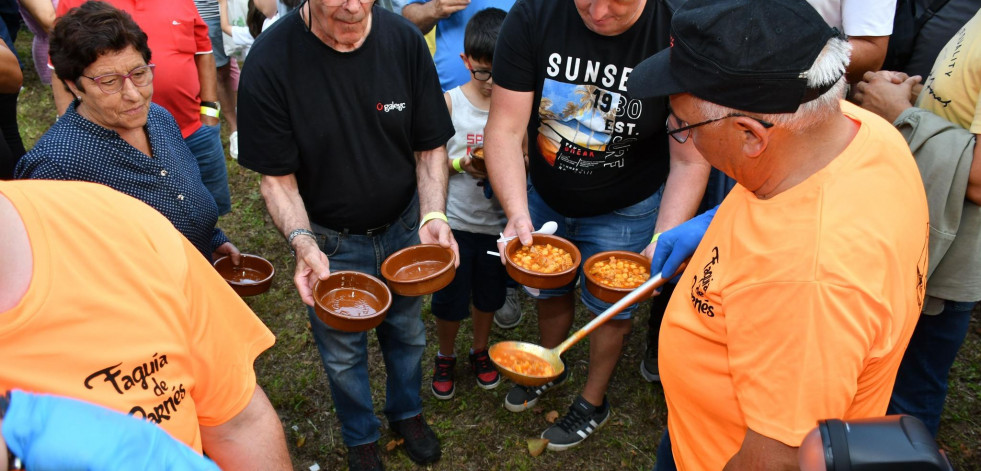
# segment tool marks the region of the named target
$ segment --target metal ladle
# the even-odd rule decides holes
[[[489,355],[492,361],[500,372],[515,383],[524,386],[540,386],[553,380],[563,373],[565,366],[559,357],[562,353],[628,306],[647,298],[657,289],[664,285],[669,280],[683,271],[687,265],[687,261],[680,266],[675,274],[665,279],[659,273],[649,279],[626,295],[577,331],[559,345],[550,349],[529,342],[515,341],[505,341],[496,343],[489,348]],[[523,352],[547,363],[551,369],[552,375],[537,376],[518,372],[501,365],[498,360],[503,355],[510,351]]]

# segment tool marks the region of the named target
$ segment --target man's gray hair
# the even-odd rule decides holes
[[[811,68],[804,73],[809,88],[820,88],[835,80],[834,86],[817,98],[801,105],[796,112],[771,114],[752,113],[727,107],[696,98],[697,106],[706,119],[723,116],[736,112],[753,116],[780,126],[794,133],[803,133],[816,124],[840,112],[839,100],[844,97],[846,88],[845,71],[850,61],[851,45],[845,38],[835,37],[829,40],[816,59]]]

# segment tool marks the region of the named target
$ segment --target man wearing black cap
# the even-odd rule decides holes
[[[671,25],[671,46],[634,69],[628,87],[633,96],[670,96],[669,136],[681,141],[691,141],[708,161],[738,182],[707,225],[702,216],[660,236],[651,271],[669,270],[689,253],[667,253],[701,240],[669,303],[660,333],[659,366],[668,407],[668,431],[657,456],[658,469],[670,469],[672,455],[679,469],[788,469],[796,466],[797,447],[820,418],[852,419],[884,415],[900,360],[914,327],[923,297],[926,268],[927,209],[924,191],[906,142],[883,120],[842,100],[849,47],[803,0],[690,0],[676,12]]]
[[[503,236],[518,236],[525,246],[532,244],[531,230],[550,220],[558,222],[557,234],[574,242],[585,260],[595,253],[613,249],[649,254],[654,248],[652,236],[690,218],[699,204],[710,168],[692,147],[667,138],[663,124],[667,116],[666,98],[635,99],[626,90],[626,82],[637,63],[667,46],[670,11],[667,0],[532,0],[515,4],[502,27],[494,57],[494,89],[485,135],[485,155],[492,185],[509,218]],[[559,451],[578,445],[610,418],[610,405],[605,394],[631,324],[631,306],[590,334],[589,370],[584,387],[565,416],[542,433],[550,450]],[[541,345],[554,348],[569,335],[575,308],[575,280],[563,288],[531,292],[537,300]],[[505,397],[505,407],[514,413],[532,408],[544,392],[568,380],[568,367],[558,379],[540,387],[514,386]],[[611,305],[582,290],[580,300],[595,315]],[[526,179],[522,142],[527,133],[530,179]]]

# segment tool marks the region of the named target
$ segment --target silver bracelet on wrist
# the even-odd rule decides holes
[[[308,236],[312,238],[316,241],[316,234],[310,230],[301,228],[291,231],[287,237],[287,241],[292,254],[295,255],[295,250],[293,247],[292,243],[295,238],[302,235]]]

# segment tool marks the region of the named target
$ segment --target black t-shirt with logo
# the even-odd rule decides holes
[[[297,10],[287,15],[260,36],[249,53],[247,66],[243,68],[238,100],[240,164],[265,175],[296,175],[299,191],[311,221],[330,228],[361,230],[381,226],[394,220],[407,207],[416,190],[414,151],[430,150],[444,145],[454,132],[431,56],[419,30],[405,19],[379,7],[373,7],[371,31],[361,47],[345,54],[331,49],[310,32]]]
[[[534,92],[533,110],[528,127],[531,183],[552,208],[569,217],[584,217],[602,214],[637,203],[653,194],[666,179],[669,163],[668,147],[664,124],[667,117],[666,98],[631,99],[625,86],[630,73],[639,62],[668,46],[671,11],[662,0],[648,0],[640,18],[625,33],[610,37],[600,35],[589,30],[576,10],[574,2],[567,0],[519,0],[511,9],[500,32],[493,64],[493,75],[496,84],[513,91]]]

